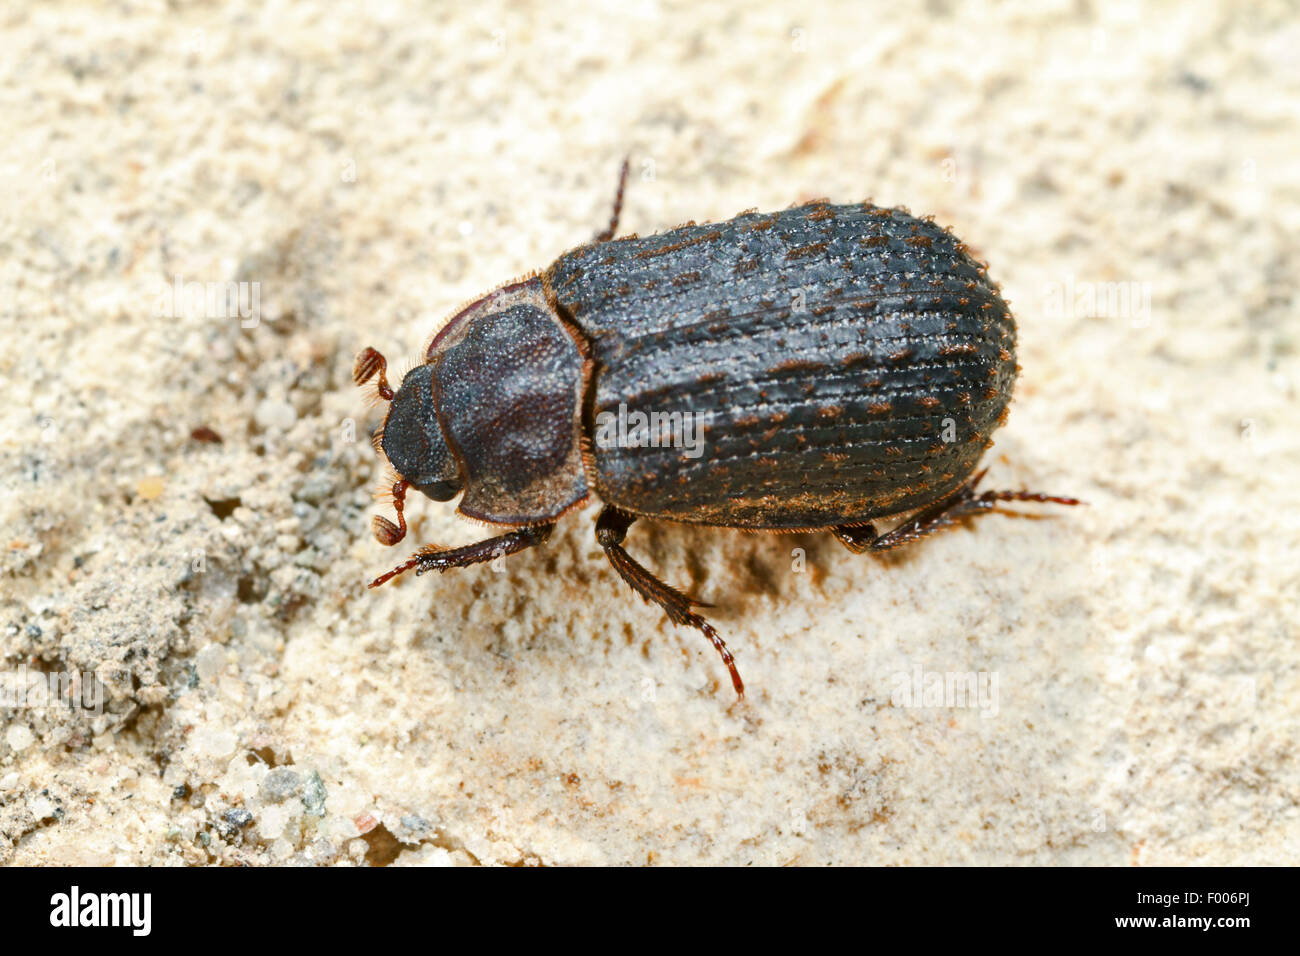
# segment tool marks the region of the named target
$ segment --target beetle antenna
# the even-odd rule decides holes
[[[404,514],[404,496],[409,483],[402,479],[395,482],[391,487],[392,503],[398,519],[397,524],[380,515],[374,515],[372,519],[372,530],[379,543],[386,546],[393,546],[402,540],[407,532],[407,526]]]
[[[401,481],[402,477],[391,464],[385,464],[380,478],[371,493],[372,499],[378,502],[390,502],[393,497],[393,490],[397,482]]]
[[[357,357],[354,364],[353,375],[354,380],[357,385],[363,385],[377,374],[378,378],[377,385],[378,394],[384,400],[391,402],[394,394],[386,378],[387,364],[385,357],[372,347],[366,347]]]

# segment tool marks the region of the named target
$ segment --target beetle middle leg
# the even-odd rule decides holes
[[[743,697],[744,687],[732,655],[714,629],[702,616],[691,611],[691,606],[712,606],[686,595],[654,576],[651,572],[628,555],[622,545],[629,527],[637,517],[605,505],[596,521],[596,537],[611,563],[622,579],[647,601],[658,604],[675,625],[688,624],[701,630],[713,645],[728,669],[737,696]]]
[[[954,493],[921,511],[898,527],[883,535],[878,535],[872,525],[856,526],[838,526],[831,529],[836,538],[853,553],[884,552],[951,526],[964,517],[994,511],[999,501],[1028,501],[1069,505],[1077,505],[1083,503],[1077,499],[1024,491],[987,491],[977,495],[974,490],[988,469],[983,469]]]
[[[374,588],[403,573],[414,568],[417,576],[426,572],[436,570],[442,572],[454,567],[463,567],[515,553],[543,543],[548,539],[555,524],[550,523],[522,528],[472,544],[452,549],[442,549],[436,546],[428,546],[414,553],[407,561],[372,581],[367,587]]]

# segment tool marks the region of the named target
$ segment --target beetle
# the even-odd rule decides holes
[[[602,504],[595,536],[619,577],[677,625],[693,625],[709,639],[727,667],[737,696],[745,690],[733,657],[713,626],[692,608],[706,605],[660,580],[622,547],[628,528],[640,517],[768,532],[829,531],[852,553],[884,552],[1012,500],[1078,505],[1074,498],[1023,491],[976,491],[985,471],[975,469],[1006,416],[1016,374],[1014,319],[983,264],[947,230],[903,210],[817,200],[768,215],[750,210],[724,222],[686,225],[650,236],[615,238],[628,170],[624,161],[609,227],[542,270],[501,286],[457,311],[431,338],[416,365],[393,390],[382,354],[366,347],[353,366],[357,385],[374,380],[389,409],[372,442],[392,466],[387,485],[398,521],[375,515],[372,530],[382,545],[393,546],[406,537],[405,496],[411,488],[438,502],[460,495],[459,514],[509,530],[462,548],[425,547],[369,584],[372,589],[407,571],[446,571],[521,551],[546,542],[557,520],[595,496]],[[875,524],[899,516],[902,522],[882,535]]]

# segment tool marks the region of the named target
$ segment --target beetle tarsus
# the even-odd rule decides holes
[[[896,528],[883,535],[877,535],[872,525],[852,527],[840,526],[831,529],[838,540],[853,553],[883,552],[926,536],[953,525],[964,517],[995,511],[999,501],[1026,501],[1067,505],[1080,505],[1085,503],[1077,499],[1025,491],[987,491],[976,495],[975,489],[988,470],[983,468],[954,493],[921,511]]]
[[[374,588],[413,568],[417,576],[430,571],[444,572],[450,569],[484,562],[518,552],[545,542],[549,536],[555,524],[549,523],[519,529],[459,548],[445,549],[434,546],[425,547],[416,552],[405,562],[371,582],[367,587]]]
[[[659,605],[675,625],[686,624],[697,628],[709,639],[727,667],[736,693],[741,698],[744,694],[744,687],[733,656],[711,624],[700,615],[690,610],[691,606],[712,606],[684,594],[656,577],[647,569],[632,558],[622,546],[627,530],[637,517],[606,506],[597,518],[596,537],[613,567],[624,581],[645,600]]]
[[[617,230],[623,204],[624,192],[629,170],[629,159],[625,157],[622,164],[619,181],[610,222],[607,228],[596,234],[595,242],[604,242],[612,239]]]

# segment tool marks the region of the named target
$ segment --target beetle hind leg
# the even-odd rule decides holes
[[[622,546],[627,530],[637,518],[606,505],[596,520],[596,537],[610,562],[621,578],[648,603],[652,602],[661,607],[672,622],[677,625],[685,624],[697,628],[709,639],[727,667],[736,693],[743,698],[744,687],[733,656],[715,630],[702,616],[692,611],[691,606],[711,606],[686,595],[661,580],[631,557]]]
[[[988,469],[983,469],[977,473],[964,485],[946,498],[924,509],[888,533],[878,536],[871,525],[856,527],[838,526],[831,529],[838,540],[854,553],[887,551],[949,527],[968,516],[995,511],[999,501],[1026,501],[1067,505],[1078,505],[1084,503],[1077,499],[1024,491],[987,491],[976,495],[975,489]]]

